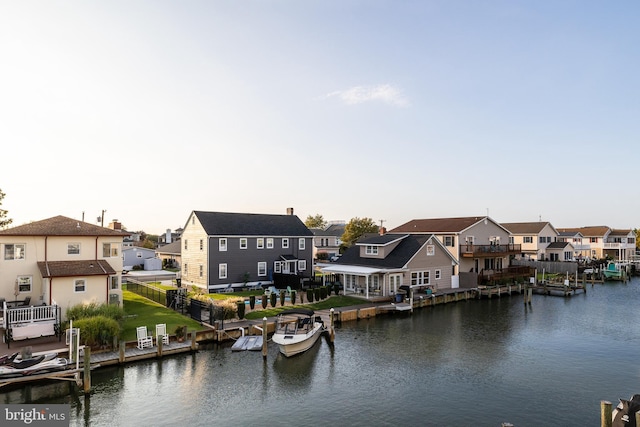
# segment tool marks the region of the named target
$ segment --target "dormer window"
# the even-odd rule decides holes
[[[378,255],[378,246],[366,246],[365,253],[367,255]]]

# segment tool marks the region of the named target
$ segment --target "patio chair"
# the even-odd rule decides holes
[[[149,347],[149,348],[153,347],[153,337],[147,334],[147,326],[141,326],[136,328],[137,334],[137,342],[138,340],[137,348],[142,350],[143,349]]]
[[[271,286],[265,290],[265,294],[266,296],[270,296],[273,292],[274,293],[278,294],[278,290],[274,287],[276,286]]]
[[[27,296],[24,300],[20,305],[20,306],[25,307],[30,305],[31,297],[29,296]]]
[[[233,292],[232,284],[230,282],[226,287],[220,290],[220,293],[228,293]]]
[[[290,286],[287,286],[285,293],[286,296],[291,296],[292,290]]]
[[[168,345],[169,343],[169,335],[166,331],[166,324],[156,324],[156,345],[161,339],[163,343],[164,344]]]

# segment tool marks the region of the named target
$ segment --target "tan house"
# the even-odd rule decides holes
[[[123,238],[129,234],[121,230],[117,231],[62,216],[50,218],[0,231],[0,298],[29,305],[57,305],[61,307],[63,317],[67,307],[90,302],[122,304],[121,277],[123,264],[121,251]]]
[[[544,222],[540,221],[537,222],[502,223],[503,227],[509,230],[511,234],[510,243],[520,245],[521,249],[521,253],[515,256],[516,258],[528,260],[544,260],[549,259],[546,253],[546,248],[552,243],[558,240],[559,232],[548,222]]]
[[[458,271],[454,274],[452,287],[467,286],[474,286],[477,282],[477,275],[489,275],[509,267],[509,257],[521,253],[521,245],[509,243],[510,231],[489,217],[467,217],[424,219],[414,219],[388,232],[393,233],[428,234],[434,234],[450,252],[458,264]],[[455,274],[459,276],[460,283],[456,283],[458,278]]]
[[[583,244],[588,244],[590,249],[590,257],[594,259],[603,259],[607,257],[617,260],[629,260],[634,256],[636,249],[636,243],[635,233],[630,229],[613,229],[607,226],[587,226],[576,228],[558,228],[559,233],[580,233],[583,237]]]

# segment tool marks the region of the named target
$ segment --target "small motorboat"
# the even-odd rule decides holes
[[[17,352],[12,355],[0,358],[0,378],[6,378],[43,373],[64,369],[68,363],[67,359],[57,357],[57,353],[48,353],[23,359]]]
[[[612,427],[629,427],[636,426],[636,412],[640,411],[640,394],[635,394],[628,400],[624,399],[620,399],[620,403],[614,409],[612,413]]]
[[[324,323],[319,316],[314,316],[314,310],[302,309],[295,309],[285,310],[278,315],[276,321],[276,328],[272,339],[274,343],[278,344],[280,352],[285,356],[288,357],[301,353],[312,347],[325,329]]]

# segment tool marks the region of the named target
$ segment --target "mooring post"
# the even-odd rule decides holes
[[[329,334],[330,342],[333,343],[334,341],[335,336],[334,325],[334,308],[331,308],[330,311],[330,329]]]
[[[262,348],[262,352],[263,360],[266,361],[267,359],[268,348],[267,345],[267,317],[263,317],[262,334],[263,339]]]
[[[196,351],[197,345],[196,334],[196,330],[193,330],[191,333],[191,349],[192,351]],[[187,327],[188,326],[184,326],[186,330]]]
[[[160,339],[156,339],[157,343],[157,357],[161,358],[162,357],[163,347],[163,341],[161,337]]]
[[[83,389],[86,394],[90,393],[91,385],[91,362],[90,364],[91,351],[89,346],[84,346],[83,374]]]
[[[639,411],[635,413],[636,426],[640,426],[640,411]]]
[[[125,341],[120,341],[119,346],[119,363],[124,363],[125,359],[125,355],[126,345]]]
[[[604,401],[601,401],[601,427],[611,427],[612,425],[612,403],[609,401],[602,400]]]

